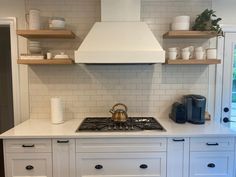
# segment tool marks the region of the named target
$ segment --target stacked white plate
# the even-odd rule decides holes
[[[35,41],[29,41],[29,50],[31,54],[34,53],[41,53],[42,49],[40,43],[41,42]]]
[[[173,23],[171,25],[171,29],[174,30],[189,30],[190,28],[190,16],[177,16],[173,18]]]

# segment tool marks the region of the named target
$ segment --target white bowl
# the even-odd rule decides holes
[[[61,20],[51,20],[50,28],[53,29],[65,29],[65,21]]]
[[[171,28],[173,30],[189,30],[190,28],[190,23],[172,23]]]
[[[43,50],[39,47],[37,47],[29,46],[29,49],[30,53],[39,53]]]
[[[190,23],[190,16],[177,16],[173,18],[173,23]]]

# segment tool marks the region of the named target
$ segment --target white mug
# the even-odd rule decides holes
[[[170,60],[174,60],[177,59],[178,55],[178,52],[176,51],[169,51],[168,54]]]
[[[204,58],[204,51],[195,51],[195,59],[199,60],[203,60]]]
[[[167,49],[169,50],[167,51],[172,52],[177,52],[179,48],[175,47],[172,47]]]
[[[209,48],[209,50],[208,48],[206,54],[207,52],[206,56],[207,54],[207,59],[216,59],[217,57],[217,50],[214,48]]]
[[[182,51],[181,55],[183,60],[189,60],[191,56],[191,52],[189,51]]]
[[[47,55],[47,59],[52,59],[52,53],[51,52],[47,52],[46,55]]]
[[[181,51],[187,52],[185,51],[193,52],[194,48],[193,46],[189,46],[181,49],[183,50]]]
[[[202,47],[197,47],[193,50],[196,52],[203,52],[204,50],[204,48]]]

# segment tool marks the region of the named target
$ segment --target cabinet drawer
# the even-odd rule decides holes
[[[82,139],[77,139],[76,142],[76,152],[151,152],[166,151],[167,147],[166,145],[167,143],[167,139],[165,138],[123,138],[119,139],[109,138],[103,139],[93,138],[95,139],[91,138],[87,139],[86,138]]]
[[[229,151],[234,150],[234,140],[233,138],[229,138],[225,137],[227,138],[191,138],[190,141],[190,151],[216,151],[220,150]]]
[[[102,175],[109,175],[114,176],[118,175],[127,176],[131,175],[138,176],[151,176],[166,177],[166,153],[162,152],[158,153],[128,153],[130,154],[124,153],[92,153],[94,154],[88,153],[77,153],[77,163],[76,161],[77,167],[77,177],[87,176]]]
[[[52,177],[52,167],[51,154],[49,153],[36,153],[38,154],[32,153],[7,153],[6,156],[6,177],[21,176],[41,176]]]
[[[233,165],[234,153],[232,152],[191,152],[190,155],[190,177],[233,177]]]
[[[23,139],[19,140],[4,140],[5,151],[8,152],[51,152],[51,139],[28,139],[22,140]]]

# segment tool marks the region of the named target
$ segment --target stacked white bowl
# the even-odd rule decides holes
[[[177,16],[173,18],[173,21],[171,25],[171,29],[174,31],[175,30],[189,30],[190,28],[190,16]]]
[[[42,49],[40,43],[41,42],[35,41],[29,41],[29,50],[31,54],[36,54],[41,53]]]

